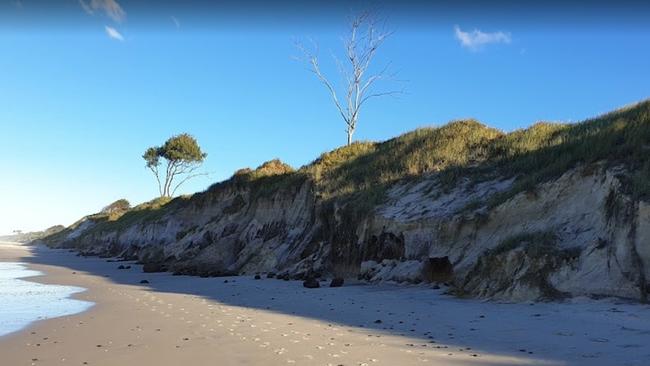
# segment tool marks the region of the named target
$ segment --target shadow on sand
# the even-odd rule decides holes
[[[187,276],[174,276],[169,273],[142,273],[142,266],[129,262],[116,262],[95,257],[82,258],[65,250],[55,250],[42,247],[33,247],[33,256],[22,258],[27,263],[54,265],[109,278],[116,284],[147,286],[151,291],[194,295],[228,305],[259,309],[313,319],[360,332],[367,332],[369,336],[388,335],[404,337],[404,347],[415,349],[425,347],[456,354],[477,355],[470,363],[478,365],[503,364],[481,359],[482,355],[512,357],[512,364],[576,364],[575,359],[582,352],[592,352],[598,345],[588,350],[589,343],[579,342],[569,345],[566,337],[553,336],[554,331],[573,326],[558,318],[558,306],[572,306],[565,304],[502,304],[458,299],[443,295],[443,291],[421,286],[347,284],[339,288],[329,288],[325,282],[319,289],[305,289],[300,281],[287,281],[264,278],[255,281],[251,276],[203,278]],[[607,363],[606,359],[586,359],[580,363],[594,365]],[[117,270],[119,265],[130,265],[131,269]],[[581,331],[579,323],[575,323],[576,331]],[[140,280],[148,280],[148,284],[141,285]],[[577,354],[569,357],[569,350]],[[559,359],[549,355],[564,356]],[[455,363],[451,358],[449,364]]]

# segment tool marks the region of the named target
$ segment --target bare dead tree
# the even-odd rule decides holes
[[[299,42],[296,47],[304,54],[311,70],[328,90],[335,105],[346,125],[347,145],[351,144],[356,130],[361,108],[370,99],[377,97],[400,94],[403,90],[375,91],[373,87],[377,81],[394,77],[388,73],[388,65],[377,73],[372,74],[368,71],[378,49],[392,33],[382,30],[383,26],[370,12],[364,12],[351,19],[348,38],[343,39],[345,54],[345,63],[335,57],[339,71],[344,79],[344,84],[341,88],[344,92],[344,100],[340,98],[336,87],[323,73],[320,66],[316,43],[312,41],[314,50],[310,51]]]

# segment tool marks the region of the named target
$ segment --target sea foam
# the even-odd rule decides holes
[[[70,298],[71,295],[84,291],[84,288],[77,287],[35,283],[22,278],[40,275],[43,273],[27,269],[24,264],[11,262],[0,262],[0,336],[20,330],[35,321],[78,313],[86,310],[91,307],[94,303]]]

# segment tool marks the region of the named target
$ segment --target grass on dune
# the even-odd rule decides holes
[[[387,187],[396,182],[418,178],[428,174],[436,174],[445,188],[452,188],[463,179],[478,182],[490,179],[516,177],[514,187],[494,197],[489,203],[494,207],[520,192],[533,189],[539,184],[557,177],[573,167],[601,162],[611,165],[623,165],[629,173],[624,178],[629,193],[636,199],[650,200],[650,102],[646,101],[577,124],[537,123],[528,128],[505,133],[472,120],[455,121],[440,127],[422,128],[383,142],[358,142],[325,153],[311,163],[296,170],[277,159],[269,161],[254,169],[241,169],[231,179],[216,184],[191,198],[157,199],[112,216],[101,214],[90,216],[99,223],[97,229],[108,230],[125,228],[136,222],[158,221],[166,213],[187,203],[201,204],[217,198],[222,189],[235,187],[251,189],[250,199],[268,198],[279,192],[290,189],[294,192],[306,181],[312,182],[317,197],[325,201],[338,201],[352,208],[361,216],[384,200]]]

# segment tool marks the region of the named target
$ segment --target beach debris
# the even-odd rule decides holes
[[[165,266],[159,263],[145,263],[143,266],[143,272],[147,273],[164,272],[165,270]]]
[[[333,279],[332,280],[329,287],[342,287],[344,283],[344,279],[340,277],[337,277]]]
[[[303,287],[308,288],[318,288],[320,287],[320,283],[314,278],[309,278],[303,282]]]

